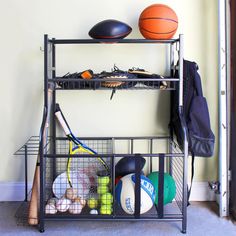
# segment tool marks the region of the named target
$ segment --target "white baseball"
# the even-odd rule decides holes
[[[56,205],[56,204],[58,200],[57,198],[50,198],[47,203],[47,204],[51,204]]]
[[[80,214],[83,208],[83,205],[82,204],[78,202],[75,202],[71,204],[69,208],[69,212],[72,214]]]
[[[80,199],[80,202],[84,208],[85,204],[86,206],[86,200],[84,199]]]
[[[81,199],[82,198],[78,197],[74,199],[73,202],[79,202],[80,204]]]
[[[71,204],[71,200],[68,199],[64,197],[63,197],[59,199],[56,204],[56,209],[61,212],[66,212],[69,208]]]
[[[71,188],[67,188],[66,191],[65,195],[67,199],[74,200],[79,196],[77,196],[78,192],[77,189]]]
[[[93,210],[90,210],[90,214],[95,215],[99,214],[97,213],[99,212],[95,209],[91,209]]]
[[[75,202],[79,203],[84,207],[86,204],[86,200],[79,197],[76,198],[72,201]]]
[[[56,214],[57,212],[57,210],[54,204],[47,204],[45,207],[45,213],[48,214]]]

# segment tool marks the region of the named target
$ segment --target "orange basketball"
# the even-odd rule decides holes
[[[173,9],[172,10],[169,6],[162,4],[154,4],[144,9],[140,16],[139,21],[139,29],[142,35],[147,39],[170,39],[173,37],[177,30],[178,26],[178,18],[176,14]]]

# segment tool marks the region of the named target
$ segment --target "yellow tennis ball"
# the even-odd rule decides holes
[[[109,189],[107,185],[99,185],[97,188],[97,193],[100,194],[104,194],[110,191],[109,190]]]
[[[94,198],[91,198],[87,200],[88,207],[92,209],[96,208],[98,204],[98,200]]]
[[[113,211],[112,206],[113,205],[102,205],[100,209],[100,214],[101,214],[111,215],[112,213],[112,209]]]
[[[108,185],[110,181],[110,177],[108,176],[99,176],[98,179],[98,184],[101,185]]]
[[[113,203],[113,197],[111,193],[104,193],[106,194],[102,194],[101,199],[101,203],[105,205],[108,205]]]

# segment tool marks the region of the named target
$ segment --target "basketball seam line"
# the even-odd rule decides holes
[[[157,33],[149,31],[143,28],[140,29],[149,33],[156,34],[168,34],[172,33],[176,31],[177,27],[176,26],[175,30],[169,32],[163,33]]]
[[[163,20],[172,21],[178,24],[178,21],[172,19],[159,17],[147,17],[149,18],[141,19],[140,18],[141,21],[153,19],[159,19]]]

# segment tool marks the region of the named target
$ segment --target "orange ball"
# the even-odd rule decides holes
[[[177,30],[178,26],[178,18],[176,14],[173,9],[172,10],[169,6],[162,4],[154,4],[144,9],[139,18],[139,29],[144,38],[149,39],[170,39],[173,37]]]

